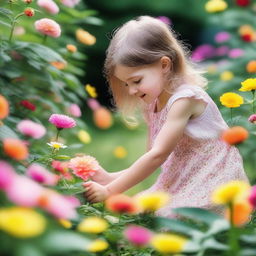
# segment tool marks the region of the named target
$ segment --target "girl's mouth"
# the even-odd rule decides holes
[[[144,95],[140,96],[141,100],[145,95],[146,97],[146,94],[142,94]]]

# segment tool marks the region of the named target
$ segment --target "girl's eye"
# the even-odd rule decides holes
[[[139,84],[141,81],[141,79],[138,80],[133,82],[136,84]]]
[[[127,88],[128,84],[127,83],[124,84]]]

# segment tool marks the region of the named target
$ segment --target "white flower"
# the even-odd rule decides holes
[[[52,148],[59,150],[61,148],[66,148],[67,146],[62,143],[56,142],[51,142],[46,144],[48,145]]]

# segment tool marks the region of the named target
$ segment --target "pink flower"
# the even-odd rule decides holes
[[[69,114],[73,115],[75,117],[80,117],[81,115],[81,111],[80,107],[76,104],[71,104],[68,109]]]
[[[229,33],[225,31],[224,31],[217,33],[215,36],[215,41],[218,43],[222,43],[228,41],[230,38],[231,37]]]
[[[228,54],[229,57],[232,58],[236,58],[240,57],[244,55],[244,50],[243,50],[239,48],[233,48],[235,49],[231,49]]]
[[[15,178],[16,174],[11,165],[4,161],[0,161],[0,189],[6,190],[11,184]]]
[[[130,225],[124,230],[124,234],[125,238],[133,244],[137,246],[143,246],[149,243],[150,240],[152,236],[152,232],[146,228],[140,226],[134,225]]]
[[[72,169],[74,174],[79,177],[83,179],[83,180],[87,180],[89,177],[94,175],[96,171],[100,169],[99,163],[97,161],[94,157],[87,155],[86,156],[82,156],[76,157],[71,159],[69,163],[69,168],[71,168]]]
[[[101,107],[98,101],[95,99],[90,98],[90,99],[87,100],[87,104],[90,108],[91,109],[94,111],[100,108]]]
[[[248,121],[254,124],[256,124],[256,114],[251,115],[248,119]]]
[[[191,57],[193,61],[197,61],[199,62],[212,57],[215,56],[215,49],[212,45],[206,44],[205,44],[197,47],[193,52]]]
[[[229,47],[225,46],[221,46],[217,48],[216,49],[216,56],[223,56],[227,55],[229,51]]]
[[[29,166],[26,173],[30,177],[34,180],[45,185],[53,186],[57,184],[58,180],[58,176],[50,172],[42,166],[38,164],[33,164]]]
[[[76,126],[76,123],[74,119],[68,116],[60,114],[52,114],[49,119],[49,122],[56,126],[56,128],[60,129],[67,128],[72,128]]]
[[[57,23],[53,20],[47,18],[43,18],[43,19],[38,20],[35,22],[35,26],[36,30],[40,32],[42,34],[50,36],[55,38],[60,36],[61,34],[61,29],[58,23]]]
[[[75,197],[73,196],[65,196],[66,199],[75,207],[77,207],[81,205],[80,201]]]
[[[34,122],[30,120],[22,120],[22,121],[18,123],[17,127],[18,131],[22,133],[24,135],[29,136],[35,139],[38,139],[44,136],[46,132],[46,130],[44,126],[40,124]]]
[[[48,189],[44,191],[44,192],[41,196],[38,201],[39,206],[55,216],[55,217],[60,218],[69,219],[74,218],[78,215],[77,214],[75,209],[77,205],[76,205],[68,199],[60,194],[52,190]]]
[[[45,9],[48,13],[53,14],[57,14],[59,12],[59,8],[55,2],[51,0],[38,0],[37,2],[38,6],[39,6]]]
[[[5,191],[7,196],[9,200],[18,205],[24,206],[27,207],[33,207],[37,206],[39,197],[40,197],[44,189],[44,188],[35,182],[28,178],[24,176],[16,175],[13,181],[10,186],[9,185]]]
[[[255,208],[256,208],[256,186],[253,186],[251,190],[251,191],[250,195],[248,199],[251,205]]]
[[[61,0],[61,3],[66,6],[69,7],[73,7],[79,3],[81,1],[79,0]]]
[[[171,25],[172,23],[172,22],[168,17],[164,16],[160,16],[158,17],[157,18],[157,19],[168,25]]]

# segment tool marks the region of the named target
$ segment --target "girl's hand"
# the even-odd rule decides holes
[[[86,188],[85,196],[87,200],[91,203],[95,203],[105,201],[110,195],[106,187],[99,184],[95,182],[91,181],[87,182],[82,185]]]
[[[98,170],[97,170],[94,175],[90,177],[90,179],[102,185],[106,185],[111,182],[112,182],[113,179],[110,173],[109,173],[102,168]]]

